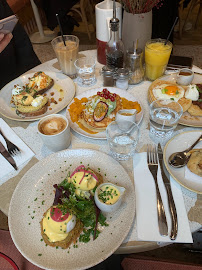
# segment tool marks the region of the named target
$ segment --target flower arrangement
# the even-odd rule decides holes
[[[123,7],[126,12],[134,14],[146,13],[150,11],[155,7],[157,8],[161,7],[163,3],[161,2],[164,0],[120,0],[121,3]]]

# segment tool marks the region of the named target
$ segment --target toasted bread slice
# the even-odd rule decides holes
[[[64,249],[67,249],[71,244],[72,243],[76,242],[77,239],[80,235],[83,230],[83,223],[79,220],[77,218],[76,224],[74,228],[71,232],[68,233],[67,237],[63,240],[62,241],[50,242],[48,237],[45,233],[43,229],[43,218],[40,223],[41,227],[41,234],[45,243],[50,246],[55,247],[60,247]],[[46,213],[46,211],[44,215],[45,217]]]
[[[28,80],[30,80],[26,87],[30,95],[35,96],[40,94],[40,95],[47,91],[49,89],[54,85],[54,80],[43,72],[36,72],[33,77]]]
[[[38,106],[37,107],[31,106],[32,105],[26,106],[21,104],[17,104],[16,107],[16,113],[29,117],[32,116],[36,116],[44,114],[47,110],[48,104],[48,99],[47,97],[43,97],[42,103]]]

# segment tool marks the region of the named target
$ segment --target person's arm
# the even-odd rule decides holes
[[[10,42],[13,36],[11,33],[7,34],[0,33],[0,53],[3,51]]]

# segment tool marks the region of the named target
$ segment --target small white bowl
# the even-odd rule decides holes
[[[124,121],[130,121],[135,122],[136,118],[136,116],[137,110],[135,109],[121,109],[123,110],[119,110],[116,115],[116,118],[115,119],[117,123],[119,120]]]
[[[117,210],[120,206],[122,202],[123,195],[125,191],[125,188],[123,187],[121,187],[111,183],[104,183],[100,185],[99,185],[96,190],[95,192],[94,199],[97,206],[102,212],[112,212]],[[106,185],[109,185],[114,187],[118,189],[120,193],[120,195],[117,201],[113,204],[106,204],[99,199],[98,196],[100,189],[101,188]]]
[[[194,73],[191,69],[185,68],[182,69],[181,68],[178,74],[177,73],[177,78],[176,80],[177,84],[183,85],[187,86],[186,85],[192,84],[190,83],[192,82],[194,77]]]

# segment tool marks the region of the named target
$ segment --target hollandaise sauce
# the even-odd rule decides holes
[[[70,179],[70,180],[74,185],[76,188],[77,189],[84,190],[82,191],[87,191],[91,190],[96,186],[97,182],[97,181],[90,172],[82,171],[77,171]]]
[[[50,242],[52,242],[61,241],[65,239],[70,231],[75,227],[76,221],[76,217],[73,215],[69,213],[67,213],[64,215],[63,215],[61,210],[57,208],[50,208],[43,219],[43,228],[44,232],[48,237]]]
[[[115,204],[118,200],[120,196],[120,191],[115,187],[111,185],[105,185],[101,187],[99,191],[98,196],[99,200],[104,203],[110,205]]]

